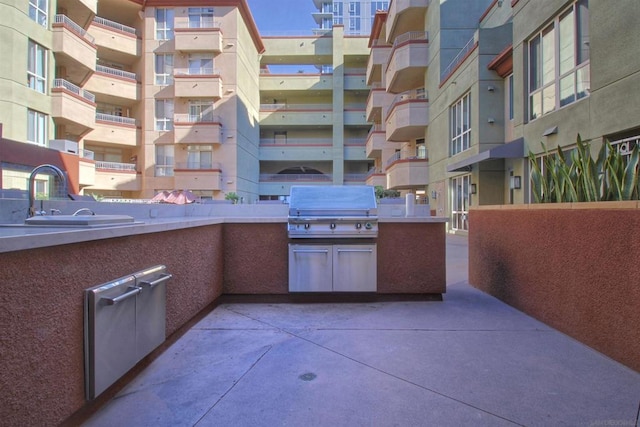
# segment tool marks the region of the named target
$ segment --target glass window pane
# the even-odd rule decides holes
[[[540,73],[540,62],[541,58],[540,45],[540,37],[538,36],[531,40],[529,47],[529,91],[533,91],[539,88],[541,84]]]
[[[530,96],[530,103],[529,107],[530,113],[530,119],[532,120],[541,116],[542,114],[542,92],[538,91]]]
[[[578,55],[577,60],[577,65],[589,60],[590,55],[589,42],[589,21],[588,0],[578,0],[576,7],[577,52]]]
[[[545,85],[551,82],[555,79],[555,31],[553,25],[551,25],[543,32],[542,41],[542,84]]]
[[[590,73],[589,64],[576,71],[576,75],[577,83],[576,89],[577,99],[583,98],[589,94],[590,88]]]
[[[556,101],[555,84],[553,84],[543,89],[542,93],[543,101],[543,109],[542,114],[546,114],[554,110],[556,105]]]
[[[571,9],[560,18],[559,27],[559,57],[560,75],[563,75],[575,67],[575,43],[574,20],[574,16],[573,9]]]
[[[572,73],[561,79],[560,84],[560,106],[563,106],[575,101],[575,75]]]

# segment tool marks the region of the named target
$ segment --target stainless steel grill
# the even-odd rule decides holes
[[[291,190],[289,205],[288,228],[289,238],[377,238],[378,230],[377,206],[374,188],[369,186],[293,186]]]
[[[289,245],[289,292],[375,292],[377,288],[376,278],[377,254],[375,239],[378,234],[377,204],[373,187],[367,186],[293,186],[291,190],[289,205],[288,227]]]

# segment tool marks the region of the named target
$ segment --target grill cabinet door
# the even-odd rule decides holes
[[[334,245],[333,250],[334,254],[333,267],[333,290],[336,292],[377,292],[377,275],[376,271],[377,265],[376,261],[377,253],[375,244],[350,244],[348,245]]]
[[[333,251],[331,245],[293,244],[289,244],[289,292],[332,292],[332,279]]]

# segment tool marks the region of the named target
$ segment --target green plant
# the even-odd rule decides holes
[[[582,202],[612,200],[637,200],[639,196],[638,167],[640,156],[638,145],[633,147],[628,159],[608,142],[603,144],[595,161],[591,155],[590,145],[584,142],[578,134],[576,144],[576,148],[571,150],[568,162],[565,156],[565,152],[559,147],[551,154],[543,143],[542,146],[545,154],[540,164],[531,150],[528,155],[531,171],[531,181],[532,191],[535,201],[539,203],[570,202]]]
[[[239,196],[234,192],[227,192],[225,196],[225,200],[229,200],[232,201],[233,204],[237,204],[239,199]]]
[[[374,186],[376,197],[378,200],[384,198],[396,198],[400,197],[400,192],[396,190],[387,189],[385,190],[383,186]]]

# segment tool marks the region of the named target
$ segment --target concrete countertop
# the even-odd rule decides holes
[[[0,253],[54,246],[97,240],[168,231],[225,223],[287,223],[287,217],[173,217],[158,219],[148,219],[127,225],[86,228],[60,226],[56,227],[32,226],[17,224],[0,224]],[[379,217],[379,223],[442,223],[448,220],[443,217]]]

